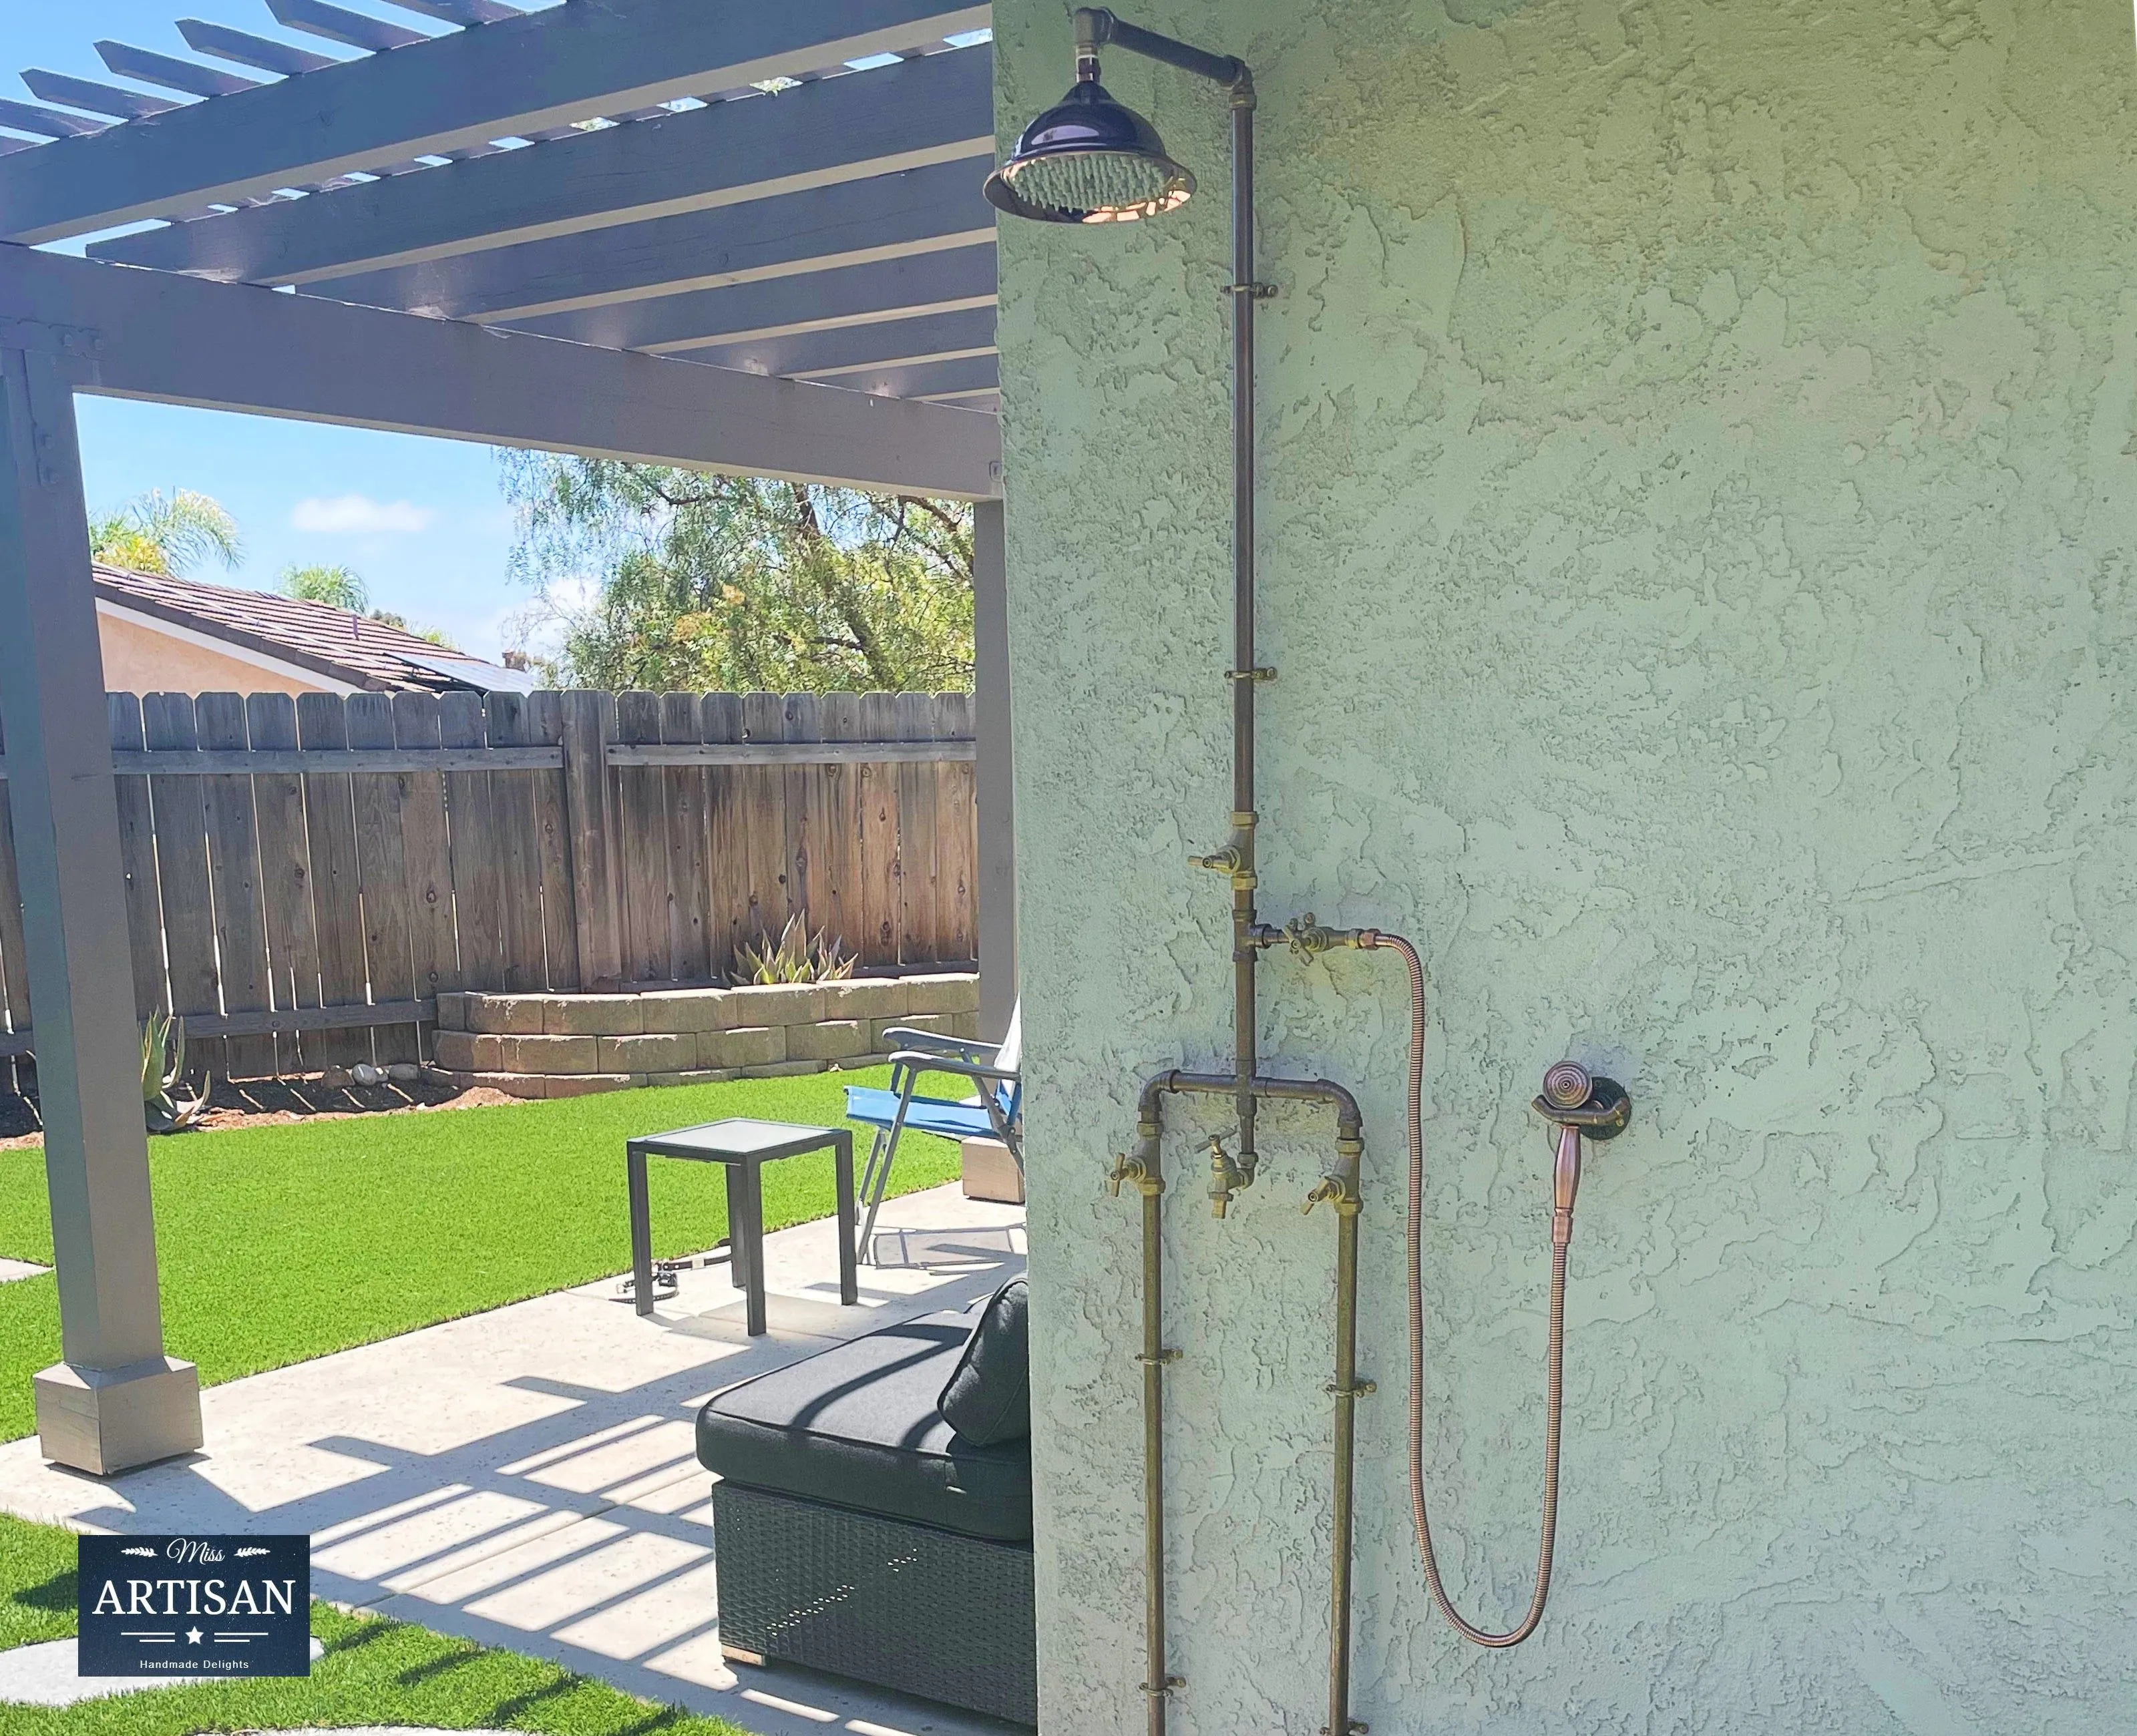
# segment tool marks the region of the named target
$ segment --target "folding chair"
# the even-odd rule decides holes
[[[873,1262],[873,1227],[884,1196],[900,1137],[908,1128],[958,1140],[992,1136],[1005,1144],[1022,1174],[1020,1111],[1020,1004],[1013,1015],[1005,1040],[999,1044],[960,1039],[908,1028],[893,1028],[884,1033],[898,1047],[892,1056],[893,1076],[889,1088],[848,1087],[847,1119],[876,1129],[857,1192],[857,1207],[864,1215],[859,1236],[860,1258]],[[981,1087],[976,1094],[960,1101],[917,1094],[916,1087],[923,1074],[944,1073],[971,1080]]]

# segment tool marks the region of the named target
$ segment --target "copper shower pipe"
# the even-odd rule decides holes
[[[1322,1104],[1336,1111],[1336,1164],[1307,1195],[1306,1210],[1327,1202],[1336,1217],[1335,1373],[1327,1389],[1334,1403],[1334,1485],[1331,1505],[1331,1627],[1328,1732],[1359,1736],[1364,1728],[1349,1718],[1352,1541],[1355,1506],[1355,1411],[1356,1399],[1375,1390],[1356,1377],[1357,1258],[1363,1123],[1351,1092],[1330,1080],[1303,1081],[1253,1076],[1246,1087],[1257,1098]],[[1154,1075],[1141,1088],[1136,1149],[1117,1161],[1107,1180],[1113,1193],[1132,1183],[1141,1195],[1142,1235],[1142,1349],[1138,1356],[1143,1386],[1146,1675],[1144,1684],[1147,1736],[1165,1736],[1168,1696],[1184,1682],[1167,1671],[1163,1461],[1164,1368],[1180,1354],[1163,1343],[1161,1147],[1163,1097],[1172,1093],[1235,1097],[1241,1084],[1236,1075],[1173,1070]]]

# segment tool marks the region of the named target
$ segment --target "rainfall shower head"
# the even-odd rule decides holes
[[[991,203],[1007,213],[1038,221],[1073,223],[1122,222],[1161,214],[1184,204],[1196,187],[1193,175],[1171,158],[1151,123],[1113,99],[1095,77],[1095,62],[1088,76],[1081,75],[1060,103],[1041,114],[1025,129],[1010,158],[988,177],[983,192]]]
[[[1231,94],[1238,160],[1247,163],[1254,94],[1251,72],[1238,57],[1215,55],[1122,21],[1105,7],[1078,7],[1074,15],[1076,83],[1059,103],[1041,114],[1024,130],[1010,157],[987,177],[983,192],[991,203],[1009,214],[1038,221],[1086,224],[1126,221],[1163,214],[1184,204],[1196,187],[1194,176],[1171,158],[1151,123],[1112,98],[1099,81],[1098,50],[1109,44],[1225,85]]]

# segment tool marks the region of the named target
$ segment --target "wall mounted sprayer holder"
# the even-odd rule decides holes
[[[1330,1205],[1336,1229],[1333,1494],[1327,1736],[1355,1736],[1366,1727],[1350,1716],[1351,1591],[1356,1403],[1376,1389],[1357,1374],[1358,1235],[1364,1135],[1356,1099],[1341,1084],[1267,1076],[1258,1060],[1257,968],[1264,951],[1283,945],[1306,960],[1340,947],[1395,951],[1405,965],[1411,998],[1406,1106],[1409,1165],[1407,1235],[1409,1367],[1409,1436],[1413,1516],[1429,1588],[1444,1617],[1465,1638],[1488,1648],[1515,1646],[1535,1631],[1548,1597],[1555,1537],[1567,1253],[1585,1142],[1614,1138],[1628,1125],[1631,1101],[1623,1087],[1566,1061],[1550,1068],[1532,1106],[1555,1128],[1542,1538],[1531,1607],[1516,1627],[1492,1632],[1463,1618],[1443,1587],[1423,1491],[1422,1097],[1426,985],[1420,957],[1410,941],[1373,929],[1331,930],[1309,913],[1277,926],[1260,921],[1256,907],[1255,712],[1257,689],[1278,673],[1255,660],[1253,335],[1255,308],[1277,291],[1253,275],[1253,78],[1246,64],[1128,24],[1103,7],[1075,11],[1075,83],[1062,101],[1035,119],[984,187],[987,199],[1008,214],[1050,222],[1089,224],[1134,221],[1178,209],[1195,191],[1195,177],[1171,158],[1151,124],[1112,99],[1099,81],[1099,51],[1110,46],[1213,80],[1228,91],[1232,124],[1231,276],[1234,479],[1234,659],[1224,676],[1231,688],[1234,733],[1232,810],[1226,843],[1190,863],[1225,878],[1232,895],[1234,1064],[1229,1072],[1163,1072],[1142,1084],[1134,1149],[1117,1159],[1107,1179],[1112,1194],[1132,1186],[1142,1205],[1142,1369],[1143,1388],[1146,1679],[1142,1685],[1149,1736],[1164,1736],[1168,1698],[1186,1684],[1167,1671],[1163,1459],[1165,1370],[1180,1354],[1164,1345],[1161,1144],[1164,1100],[1177,1094],[1229,1098],[1235,1122],[1230,1139],[1208,1141],[1210,1208],[1219,1219],[1258,1177],[1258,1109],[1266,1101],[1317,1105],[1335,1113],[1334,1163],[1304,1196],[1303,1210]]]

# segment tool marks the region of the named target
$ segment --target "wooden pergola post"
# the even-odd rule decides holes
[[[45,1457],[101,1476],[193,1450],[203,1441],[196,1369],[164,1354],[120,843],[71,382],[60,354],[7,347],[0,357],[0,719],[5,722],[12,819],[20,878],[62,1325],[62,1361],[35,1377],[36,1417]]]
[[[991,1042],[1003,1039],[1018,998],[1015,815],[1004,503],[998,498],[976,502],[974,527],[976,790],[978,813],[978,949],[981,967],[981,1033]]]

